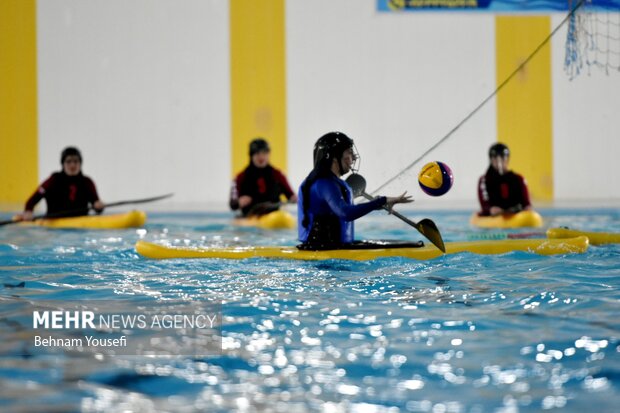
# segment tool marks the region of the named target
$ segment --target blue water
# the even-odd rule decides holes
[[[0,411],[100,411],[449,412],[617,411],[620,404],[620,245],[591,247],[586,254],[547,256],[518,252],[495,256],[458,254],[427,261],[387,258],[366,262],[333,261],[313,262],[255,259],[242,261],[212,260],[149,260],[139,257],[132,247],[139,238],[197,245],[295,245],[295,231],[264,231],[231,226],[230,214],[152,214],[145,229],[112,231],[81,231],[2,227],[0,233]],[[87,353],[68,352],[53,356],[34,351],[24,355],[14,349],[24,341],[23,326],[13,320],[29,316],[29,306],[44,301],[102,300],[124,299],[134,303],[175,301],[223,303],[223,351],[198,357],[154,358],[143,356],[97,356]],[[578,229],[620,232],[620,211],[613,209],[581,210],[541,209],[548,226],[566,225]],[[411,219],[433,218],[447,241],[500,236],[504,232],[472,229],[468,224],[469,211],[409,211]],[[416,231],[390,216],[378,212],[357,222],[357,238],[421,239]]]

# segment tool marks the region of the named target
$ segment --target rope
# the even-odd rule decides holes
[[[575,13],[583,4],[587,0],[580,0],[571,10],[558,26],[557,25],[554,29],[514,71],[486,98],[472,111],[442,138],[406,167],[377,188],[370,194],[374,195],[405,173],[418,163],[424,158],[447,140],[465,123],[471,118],[497,94],[518,72],[522,70],[525,66],[549,41],[556,33]]]

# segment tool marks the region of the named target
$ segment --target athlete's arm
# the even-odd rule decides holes
[[[365,215],[372,211],[380,208],[386,204],[387,199],[383,196],[368,202],[354,205],[344,199],[341,189],[337,183],[329,180],[321,180],[317,182],[317,190],[321,195],[335,215],[346,221],[352,221]]]
[[[105,205],[100,199],[94,182],[89,177],[85,177],[86,181],[86,186],[88,193],[88,199],[92,206],[96,212],[101,213],[105,207]]]
[[[26,212],[32,212],[39,201],[44,198],[46,193],[54,184],[56,180],[55,178],[55,174],[53,174],[38,187],[37,189],[26,202],[24,210]]]
[[[287,198],[289,202],[293,203],[297,203],[297,196],[292,189],[285,175],[280,171],[274,168],[274,176],[275,180],[280,186],[283,195]]]
[[[519,180],[521,192],[521,203],[523,210],[530,210],[531,208],[531,204],[528,187],[526,182],[524,178],[523,177],[519,175]]]
[[[481,208],[481,215],[487,215],[491,214],[490,198],[488,193],[488,189],[486,184],[486,180],[485,176],[481,176],[479,180],[478,185],[478,197]]]

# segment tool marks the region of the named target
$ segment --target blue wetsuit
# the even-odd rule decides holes
[[[379,197],[370,202],[354,205],[351,188],[346,182],[336,176],[319,178],[311,185],[309,193],[310,197],[308,210],[304,211],[303,205],[304,203],[302,190],[299,191],[298,200],[298,226],[299,240],[306,245],[322,248],[336,248],[340,245],[352,243],[354,239],[354,220],[363,216],[374,210],[381,208],[386,202],[386,197]],[[307,226],[303,225],[305,217]]]

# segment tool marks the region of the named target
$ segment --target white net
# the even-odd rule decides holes
[[[571,80],[584,72],[591,76],[593,67],[608,75],[615,73],[620,73],[620,12],[605,11],[591,0],[582,0],[583,4],[571,1],[570,7],[577,10],[570,16],[566,42],[565,71]]]

